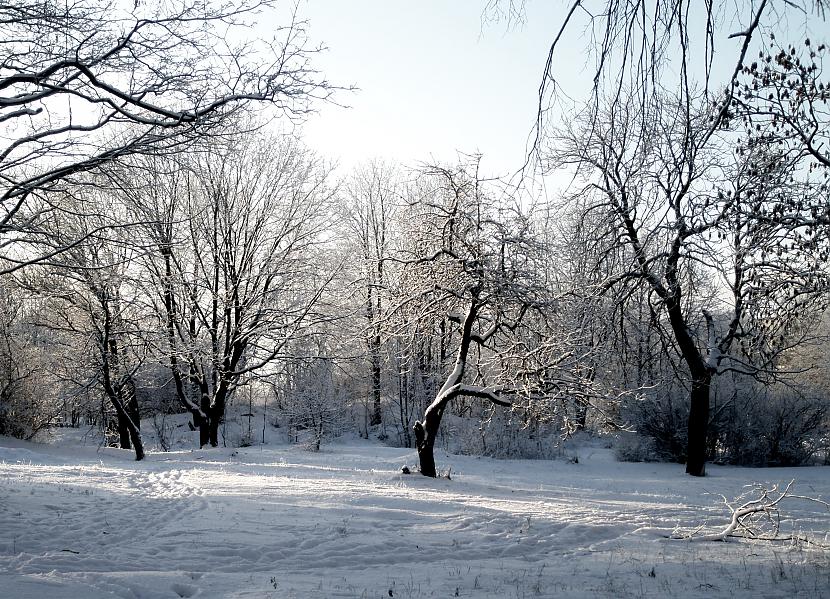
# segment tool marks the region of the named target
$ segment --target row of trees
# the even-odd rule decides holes
[[[3,131],[0,237],[2,282],[0,432],[29,435],[55,420],[53,409],[75,424],[80,411],[62,408],[85,395],[106,401],[121,445],[143,456],[139,405],[164,393],[190,414],[201,446],[218,444],[228,404],[255,388],[272,394],[297,427],[315,430],[317,447],[327,427],[345,425],[331,416],[351,404],[360,432],[396,430],[400,443],[416,446],[423,475],[437,475],[433,449],[451,425],[477,429],[471,450],[515,452],[579,429],[638,428],[694,475],[704,475],[706,459],[745,450],[733,427],[752,425],[735,411],[754,397],[758,417],[783,396],[799,405],[782,415],[762,462],[818,452],[826,441],[827,402],[796,398],[822,392],[821,385],[796,387],[798,373],[817,364],[810,351],[827,293],[828,156],[822,140],[828,91],[820,76],[824,45],[777,46],[772,39],[753,64],[744,64],[768,2],[749,13],[733,78],[720,90],[694,85],[683,1],[659,2],[652,18],[631,2],[613,3],[605,14],[606,38],[592,99],[559,124],[540,120],[535,150],[543,173],[565,173],[572,182],[555,200],[538,204],[535,193],[485,177],[475,156],[409,170],[375,161],[341,180],[294,136],[250,131],[252,102],[295,116],[335,89],[310,68],[303,24],[295,19],[271,41],[232,43],[227,28],[244,30],[267,2],[211,6],[182,2],[22,5],[0,8],[8,58],[0,67],[0,125]],[[643,48],[632,76],[601,85],[619,39],[626,48]],[[674,59],[666,49],[679,42],[681,79],[676,89],[658,83],[653,72]],[[642,17],[655,25],[636,35],[620,24]],[[35,37],[53,41],[40,52],[25,50]],[[707,4],[711,33],[720,17]],[[513,441],[494,448],[505,429]]]
[[[294,137],[231,136],[195,146],[172,157],[135,158],[97,171],[80,184],[66,187],[62,210],[50,234],[68,247],[58,258],[30,267],[8,282],[20,306],[9,322],[47,339],[33,352],[55,377],[41,393],[61,409],[61,398],[96,389],[114,411],[121,446],[142,454],[137,397],[149,394],[145,373],[155,368],[155,383],[191,414],[201,446],[221,444],[220,427],[233,396],[253,392],[281,398],[271,421],[290,415],[300,428],[314,429],[316,443],[336,426],[396,435],[396,442],[417,448],[424,474],[437,474],[433,453],[446,412],[456,427],[477,426],[478,435],[467,451],[526,452],[576,430],[636,427],[659,442],[663,456],[688,462],[690,451],[700,451],[703,460],[725,453],[732,425],[713,433],[707,413],[699,448],[686,444],[685,424],[684,389],[700,402],[730,389],[732,408],[814,363],[803,350],[816,338],[809,329],[822,312],[827,282],[801,226],[761,215],[784,202],[795,205],[808,185],[792,185],[795,174],[749,173],[755,161],[717,150],[692,166],[705,171],[677,204],[664,203],[669,184],[686,163],[666,162],[673,146],[658,143],[677,123],[650,129],[634,117],[626,134],[620,118],[614,120],[615,136],[642,132],[644,140],[615,147],[617,137],[587,134],[578,121],[557,140],[558,160],[574,164],[584,185],[566,198],[558,215],[506,192],[498,181],[482,179],[475,156],[452,166],[431,166],[412,172],[376,161],[341,182]],[[798,434],[818,452],[827,402],[807,402]],[[689,359],[703,363],[702,379],[690,374]],[[497,446],[506,429],[513,429],[515,444]],[[35,362],[23,361],[25,379],[33,380]],[[760,461],[787,461],[773,451]],[[816,384],[791,393],[818,393]],[[714,378],[725,374],[730,382],[713,386]],[[772,400],[759,399],[758,415]],[[689,339],[674,344],[678,332]]]

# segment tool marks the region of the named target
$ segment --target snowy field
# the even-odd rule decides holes
[[[327,445],[318,454],[287,445],[149,454],[147,461],[135,463],[128,451],[64,445],[36,445],[0,437],[0,597],[143,599],[189,597],[285,598],[298,597],[409,598],[434,597],[830,597],[830,552],[798,542],[687,542],[663,538],[674,529],[713,531],[724,526],[727,516],[718,494],[734,497],[749,483],[778,484],[796,478],[796,493],[830,498],[830,468],[754,469],[711,466],[706,480],[689,478],[678,465],[616,463],[610,450],[597,442],[573,451],[579,462],[502,460],[438,454],[439,467],[452,466],[451,480],[401,474],[401,465],[415,463],[414,452],[357,440]],[[830,514],[816,505],[795,500],[782,506],[782,527],[827,543]]]

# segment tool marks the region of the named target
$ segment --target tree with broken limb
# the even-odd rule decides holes
[[[581,393],[573,357],[564,350],[564,341],[533,332],[542,313],[553,310],[555,303],[542,279],[540,265],[541,247],[534,234],[532,222],[514,198],[495,199],[495,182],[482,179],[479,173],[479,157],[454,167],[432,166],[424,169],[412,205],[407,247],[400,248],[396,295],[401,298],[392,311],[407,312],[409,321],[444,320],[448,346],[455,346],[455,358],[443,383],[422,417],[413,427],[422,475],[436,477],[434,448],[443,415],[449,403],[460,397],[476,398],[504,407],[513,405],[513,399],[546,396],[555,390],[565,393],[565,388]]]

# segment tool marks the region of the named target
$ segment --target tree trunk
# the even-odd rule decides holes
[[[127,418],[118,413],[117,416],[117,424],[119,436],[119,445],[121,449],[132,449],[132,445],[130,439],[129,427]]]
[[[203,416],[199,424],[200,449],[204,447],[210,443],[210,437],[211,425],[213,418],[210,407],[210,399],[205,382],[200,381],[200,408]]]
[[[665,302],[673,332],[682,356],[688,366],[692,381],[687,432],[686,473],[693,476],[705,476],[706,446],[708,428],[710,397],[710,388],[713,372],[701,354],[690,334],[681,310],[680,293],[679,289]]]
[[[413,428],[416,440],[416,447],[419,459],[420,471],[422,475],[435,478],[437,474],[434,457],[434,444],[440,422],[440,415],[430,418],[430,413],[426,412],[424,424],[417,420]]]
[[[145,452],[143,446],[143,442],[141,438],[139,429],[130,422],[128,426],[130,436],[135,453],[137,461],[143,460],[145,456]]]
[[[209,406],[209,417],[210,421],[209,432],[209,442],[212,447],[218,447],[218,432],[224,416],[227,393],[227,389],[225,385],[221,384],[218,390],[212,406]]]
[[[370,422],[372,426],[381,424],[382,420],[381,395],[381,375],[380,352],[380,340],[379,337],[372,340],[372,385],[373,399],[372,412]]]
[[[219,426],[221,422],[221,417],[217,414],[211,414],[209,430],[209,442],[212,447],[218,447],[218,436]]]
[[[130,428],[131,423],[135,426],[136,430],[140,432],[140,413],[134,383],[131,377],[128,378],[119,391],[121,403],[124,406],[125,414],[117,412],[120,443],[121,449],[132,449],[132,443],[131,439],[132,435]]]
[[[707,430],[709,418],[711,374],[707,372],[694,378],[693,377],[690,401],[690,410],[688,420],[687,454],[686,473],[695,476],[705,476]]]
[[[138,426],[133,420],[117,395],[113,391],[111,386],[107,386],[107,395],[117,414],[119,427],[119,434],[123,422],[128,435],[128,442],[130,442],[135,453],[137,461],[144,460],[145,454],[143,444]]]
[[[461,328],[461,338],[454,368],[438,393],[435,401],[426,409],[423,422],[416,422],[413,428],[416,439],[416,447],[419,458],[421,474],[433,478],[437,476],[433,450],[435,441],[445,407],[452,396],[449,392],[455,385],[459,385],[463,380],[467,358],[472,338],[472,331],[478,312],[478,298],[474,297],[471,302]]]

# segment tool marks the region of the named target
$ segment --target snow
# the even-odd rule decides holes
[[[830,597],[830,552],[803,544],[736,541],[725,543],[686,543],[665,538],[675,527],[718,531],[729,521],[718,494],[734,497],[752,482],[784,485],[795,477],[797,493],[826,498],[830,496],[830,468],[755,469],[709,466],[706,479],[687,477],[679,465],[618,463],[600,441],[572,449],[579,461],[504,460],[437,454],[439,468],[452,467],[451,480],[401,474],[401,465],[415,466],[415,452],[358,440],[334,443],[316,454],[290,444],[150,453],[144,462],[133,462],[131,452],[85,446],[66,440],[54,445],[38,445],[0,437],[0,597],[122,598],[141,599],[188,597],[280,598],[285,597],[781,597]],[[784,505],[782,526],[828,543],[830,514],[814,504],[796,501]]]

